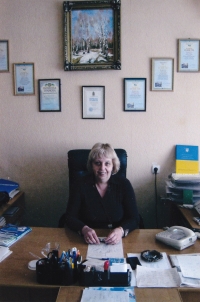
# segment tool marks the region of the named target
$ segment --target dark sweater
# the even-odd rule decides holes
[[[69,200],[66,212],[66,225],[71,229],[77,231],[81,231],[84,226],[86,225],[92,228],[114,228],[121,226],[124,230],[126,234],[134,229],[138,228],[139,221],[139,217],[134,191],[131,184],[128,179],[120,177],[114,175],[110,177],[108,188],[103,198],[100,195],[95,185],[94,177],[92,175],[88,175],[81,178],[80,182],[73,186],[69,196]]]

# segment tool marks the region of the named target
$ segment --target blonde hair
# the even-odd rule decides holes
[[[105,157],[112,159],[113,167],[113,169],[112,174],[116,174],[119,171],[120,167],[120,162],[118,157],[115,151],[111,145],[107,143],[105,144],[100,143],[96,143],[92,148],[89,154],[87,164],[88,171],[91,173],[93,171],[92,168],[92,164],[94,160],[98,158]]]

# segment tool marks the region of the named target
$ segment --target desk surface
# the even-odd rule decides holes
[[[200,225],[197,224],[193,219],[193,217],[199,217],[199,214],[193,209],[188,209],[179,207],[179,209],[185,219],[186,219],[192,229],[193,228],[200,229]]]
[[[79,235],[69,230],[65,230],[64,228],[35,228],[33,227],[31,232],[10,247],[13,253],[0,264],[1,271],[0,278],[0,286],[9,286],[36,287],[54,287],[41,285],[36,282],[36,272],[28,269],[28,262],[34,259],[29,252],[31,252],[41,257],[41,249],[49,242],[60,242],[60,251],[69,249],[75,246],[80,250],[84,260],[86,256],[87,250],[87,245]],[[196,241],[194,245],[181,251],[176,250],[169,246],[155,240],[155,235],[161,230],[155,229],[152,230],[148,229],[143,229],[141,230],[136,230],[132,232],[125,238],[123,240],[124,255],[131,252],[139,253],[144,250],[150,249],[155,249],[161,252],[165,252],[168,254],[174,254],[195,253],[200,251],[200,240]],[[161,301],[179,301],[179,292],[175,289],[136,289],[136,297],[138,296],[137,302],[142,301],[159,301],[159,298],[154,300],[145,300],[143,296],[146,294],[148,299],[149,292],[154,293],[152,297],[160,296],[160,292],[165,293],[166,298]],[[67,296],[70,297],[70,293],[79,297],[81,292],[81,287],[75,286],[70,287],[61,287],[60,290],[57,301],[66,301],[59,299],[68,292]],[[97,234],[100,236],[107,236],[107,230],[97,230]],[[174,295],[173,299],[169,300],[169,295]],[[141,295],[142,299],[139,298]],[[70,300],[74,302],[75,300]]]

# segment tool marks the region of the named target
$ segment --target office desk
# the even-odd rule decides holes
[[[192,209],[183,208],[172,202],[171,203],[171,212],[170,210],[171,216],[171,225],[181,225],[189,228],[193,228],[200,229],[200,225],[197,224],[193,219],[193,217],[198,217],[200,216],[197,212],[196,210]]]
[[[57,302],[66,301],[80,301],[80,299],[83,287],[76,286],[64,287],[45,285],[41,285],[36,282],[36,272],[28,269],[28,262],[34,259],[29,252],[31,252],[39,256],[41,256],[40,252],[47,242],[59,242],[61,251],[76,246],[81,252],[83,259],[86,257],[87,249],[87,245],[79,235],[69,230],[65,230],[64,228],[33,228],[32,232],[28,234],[10,247],[13,253],[0,264],[0,293],[1,301],[55,301],[57,296]],[[198,241],[192,246],[186,249],[179,251],[167,246],[162,243],[155,240],[155,234],[161,230],[155,230],[143,229],[141,230],[136,230],[131,233],[125,238],[123,238],[124,255],[131,252],[139,253],[144,250],[150,249],[155,249],[161,252],[165,252],[168,254],[179,254],[200,252],[200,241]],[[135,288],[137,302],[144,302],[149,301],[161,302],[160,298],[162,295],[162,302],[169,301],[178,302],[187,300],[181,300],[182,290],[174,289],[163,289],[159,288],[151,289],[147,289]],[[192,301],[194,302],[198,300],[193,299],[196,294],[200,296],[200,291],[195,289],[184,289],[186,295],[192,295]],[[107,230],[98,230],[97,232],[99,236],[103,236],[107,235]]]

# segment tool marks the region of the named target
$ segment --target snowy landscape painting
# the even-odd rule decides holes
[[[90,63],[100,63],[104,62],[113,61],[113,41],[114,37],[113,16],[113,9],[91,9],[89,10],[76,10],[72,11],[72,35],[71,39],[72,43],[72,62],[81,64]]]
[[[63,5],[64,11],[64,54],[65,58],[64,67],[64,71],[77,70],[102,69],[114,69],[118,70],[121,69],[120,50],[120,0],[105,0],[103,1],[65,1]]]

